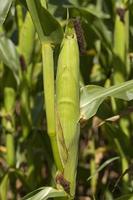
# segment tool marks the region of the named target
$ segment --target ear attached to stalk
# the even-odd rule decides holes
[[[58,115],[57,116],[57,122],[59,122],[62,130],[62,133],[64,141],[64,148],[66,145],[68,156],[66,161],[63,157],[65,150],[65,149],[60,148],[61,145],[59,141],[59,144],[60,154],[64,163],[64,178],[70,182],[70,193],[73,197],[75,192],[76,171],[77,165],[77,161],[79,134],[79,127],[78,123],[79,115],[79,49],[76,35],[72,21],[71,21],[67,24],[66,28],[63,41],[62,40],[60,55],[59,53],[58,63],[56,83],[56,106]],[[60,137],[58,127],[57,125],[57,137]]]

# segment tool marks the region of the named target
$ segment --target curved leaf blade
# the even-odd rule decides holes
[[[10,71],[12,71],[17,82],[19,85],[19,71],[20,67],[19,56],[15,46],[11,40],[7,38],[3,35],[1,35],[0,38],[0,60],[12,70]]]
[[[7,195],[9,183],[9,178],[8,174],[5,174],[5,175],[2,180],[0,184],[0,199],[2,200],[6,200],[7,199]]]
[[[101,19],[98,19],[94,21],[91,27],[93,28],[91,29],[95,32],[98,37],[102,42],[102,44],[107,50],[112,52],[113,47],[112,46],[112,39],[113,35],[112,37],[112,32],[108,30],[108,29],[104,23]]]
[[[95,115],[98,109],[101,104],[105,99],[106,98],[110,96],[111,97],[118,98],[124,100],[129,101],[133,99],[133,80],[132,80],[125,82],[118,85],[112,86],[110,88],[106,88],[98,86],[92,85],[85,86],[81,88],[81,99],[80,104],[81,118],[88,119]]]
[[[91,15],[95,17],[103,19],[107,19],[110,18],[110,15],[106,13],[102,12],[102,10],[99,10],[96,5],[95,7],[93,4],[89,4],[89,5],[84,7],[78,4],[80,3],[76,0],[76,1],[71,0],[71,1],[69,0],[69,2],[73,5],[64,5],[64,7],[73,8],[80,12],[82,15],[86,17],[86,16]]]
[[[11,6],[13,0],[3,0],[5,1],[1,0],[0,1],[0,24],[1,26],[4,22],[8,13]]]
[[[93,174],[86,180],[89,181],[91,179],[103,169],[108,165],[114,161],[119,159],[119,157],[116,157],[109,159],[104,162],[94,173],[95,174]]]
[[[86,15],[89,14],[90,14],[98,18],[104,18],[102,19],[106,18],[104,19],[108,18],[107,19],[111,17],[109,15],[104,13],[96,8],[96,6],[90,5],[89,6],[85,8],[84,6],[84,8],[78,7],[76,7],[81,13]]]
[[[40,188],[32,192],[23,198],[22,200],[44,200],[55,197],[65,197],[66,195],[65,191],[61,190],[58,190],[54,188],[50,187],[44,187]]]
[[[124,195],[115,199],[116,200],[133,200],[133,194],[126,194],[128,195]]]

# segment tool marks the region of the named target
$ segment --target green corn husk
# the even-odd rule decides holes
[[[63,135],[64,138],[61,140],[64,140],[67,150],[68,155],[67,160],[63,159],[64,154],[65,154],[62,150],[62,148],[60,148],[60,152],[62,159],[64,162],[64,178],[68,180],[70,183],[70,193],[73,197],[74,196],[75,188],[76,170],[77,164],[77,155],[79,135],[79,126],[78,122],[79,118],[79,50],[76,35],[73,26],[69,23],[66,29],[63,41],[61,47],[61,51],[59,55],[58,64],[56,84],[56,96],[57,116],[57,120],[60,125]],[[60,135],[60,131],[57,126],[57,136],[59,139]],[[61,147],[62,143],[58,145]],[[60,138],[58,141],[60,142]],[[64,150],[65,152],[65,147]]]

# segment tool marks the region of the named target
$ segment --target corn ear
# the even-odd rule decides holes
[[[72,196],[74,195],[75,187],[76,170],[77,164],[77,152],[78,148],[79,132],[79,127],[78,123],[79,115],[79,50],[76,35],[73,26],[69,23],[66,29],[63,41],[61,47],[61,49],[58,60],[57,78],[56,81],[56,103],[58,115],[58,120],[60,124],[62,130],[65,143],[67,149],[68,155],[67,161],[64,161],[64,176],[70,183],[70,193]],[[59,131],[57,129],[57,135],[59,135]],[[63,158],[63,154],[61,150],[61,155]]]
[[[70,145],[71,147],[72,138],[75,137],[75,131],[79,117],[79,53],[76,35],[73,28],[70,34],[68,30],[67,32],[62,43],[61,50],[58,61],[58,66],[56,84],[57,105],[57,109],[63,131],[64,136],[67,148],[69,149]]]

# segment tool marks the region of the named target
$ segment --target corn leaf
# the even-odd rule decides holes
[[[128,195],[124,195],[120,197],[115,199],[116,200],[133,200],[133,194],[126,194]]]
[[[8,174],[5,174],[5,175],[2,180],[0,184],[0,199],[2,200],[6,200],[7,199],[7,195],[9,182],[9,178]]]
[[[110,123],[106,123],[104,126],[104,127],[106,131],[107,133],[108,131],[107,137],[110,143],[115,150],[118,151],[119,154],[122,155],[126,155],[133,156],[132,149],[132,145],[131,147],[130,142],[126,134],[117,126],[112,126]],[[127,156],[123,156],[124,159]]]
[[[106,88],[94,85],[89,85],[81,88],[81,99],[80,104],[81,118],[88,119],[95,115],[98,109],[101,104],[105,99],[106,98],[110,96],[111,97],[119,98],[120,99],[129,101],[133,99],[133,80],[129,80],[131,81],[124,82],[124,83],[113,86],[109,87],[111,88]]]
[[[32,192],[23,198],[22,200],[44,200],[54,197],[65,197],[66,195],[66,193],[62,190],[58,190],[51,187],[43,187],[41,188],[40,188]]]
[[[29,10],[34,23],[39,36],[41,41],[44,42],[44,41],[47,42],[55,44],[60,43],[63,37],[63,32],[62,28],[56,19],[47,11],[46,6],[46,1],[44,0],[43,1],[37,0],[26,0],[28,7]]]
[[[85,7],[81,7],[79,4],[79,2],[71,0],[71,1],[69,0],[70,4],[71,3],[73,4],[68,7],[73,8],[79,11],[82,15],[86,17],[86,16],[91,15],[92,15],[98,18],[103,18],[107,19],[110,18],[109,14],[107,14],[98,9],[97,7],[92,4],[89,4],[89,5]]]
[[[0,24],[1,26],[4,22],[8,13],[11,6],[13,0],[3,0],[5,1],[1,0],[0,1]]]
[[[19,56],[15,46],[11,40],[7,38],[3,35],[1,35],[0,38],[0,60],[6,65],[10,68],[17,82],[18,84],[19,82],[19,73],[20,67]]]
[[[109,51],[112,51],[112,35],[111,31],[108,30],[108,29],[101,19],[96,19],[98,20],[95,20],[91,26],[93,30],[96,34],[100,40],[101,42],[102,40],[102,44],[105,48],[106,49]]]
[[[116,160],[120,158],[119,157],[115,157],[110,159],[109,159],[102,164],[95,172],[95,173],[90,176],[87,180],[89,181],[91,179],[96,175],[104,168],[111,163]]]

